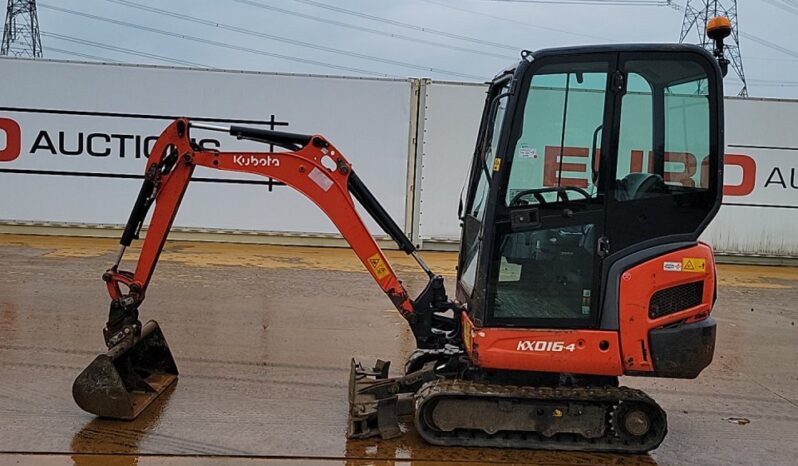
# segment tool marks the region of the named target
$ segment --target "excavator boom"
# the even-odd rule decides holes
[[[439,314],[455,307],[446,297],[442,277],[433,274],[418,254],[415,247],[359,178],[344,155],[322,136],[298,134],[235,126],[225,127],[191,123],[188,119],[177,119],[165,129],[154,145],[145,170],[145,178],[121,239],[115,262],[103,276],[111,299],[108,321],[103,333],[110,352],[100,356],[78,376],[73,387],[74,398],[83,409],[101,416],[133,419],[177,378],[177,369],[159,326],[154,320],[142,325],[137,314],[196,165],[212,169],[261,175],[280,181],[302,193],[317,205],[334,224],[376,282],[410,326],[420,348],[441,347],[456,336],[457,319]],[[400,248],[415,259],[430,279],[427,287],[415,300],[411,298],[355,208],[355,198]],[[193,128],[226,132],[238,138],[257,141],[289,149],[281,152],[226,152],[203,150],[192,142],[189,130]],[[138,236],[147,214],[154,204],[154,209],[134,272],[119,270],[126,249]]]

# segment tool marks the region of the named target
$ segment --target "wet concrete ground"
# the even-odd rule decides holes
[[[103,347],[101,332],[109,302],[99,276],[112,260],[115,241],[0,235],[0,464],[89,465],[219,464],[249,465],[347,464],[351,465],[517,463],[568,465],[797,464],[798,452],[798,268],[720,266],[719,298],[714,315],[719,325],[715,362],[696,381],[625,378],[622,383],[648,391],[669,414],[669,434],[662,446],[650,455],[577,454],[527,451],[430,447],[409,429],[395,441],[346,441],[347,385],[349,358],[394,360],[399,366],[413,346],[404,323],[348,250],[186,243],[169,243],[142,310],[142,319],[155,318],[161,322],[181,372],[179,382],[163,400],[134,422],[99,420],[79,410],[70,397],[72,380]],[[399,252],[388,255],[413,292],[423,286],[423,278]],[[429,252],[424,256],[434,269],[453,274],[455,255]]]

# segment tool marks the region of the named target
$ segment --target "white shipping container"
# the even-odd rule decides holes
[[[147,148],[175,116],[186,116],[217,124],[239,124],[302,133],[324,135],[344,153],[399,225],[404,225],[412,81],[406,80],[369,79],[185,69],[164,67],[99,64],[0,58],[0,73],[5,81],[15,83],[0,92],[0,209],[0,220],[10,221],[121,225],[126,221],[139,188]],[[315,205],[293,190],[257,176],[226,173],[199,167],[175,222],[176,227],[310,234],[336,233],[335,227]],[[267,145],[237,140],[225,134],[194,129],[191,135],[208,147],[226,150],[270,150]],[[370,227],[380,232],[372,221]]]

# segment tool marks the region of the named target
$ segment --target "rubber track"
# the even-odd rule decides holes
[[[667,432],[666,414],[653,399],[640,390],[624,387],[586,388],[552,387],[523,387],[504,385],[495,385],[455,379],[441,379],[424,384],[415,395],[415,426],[420,435],[431,444],[449,446],[517,448],[580,451],[600,451],[626,453],[642,453],[655,449],[663,440]],[[568,402],[597,403],[608,408],[605,418],[605,436],[590,440],[578,434],[562,433],[547,437],[535,432],[500,432],[493,434],[474,429],[457,429],[451,432],[439,431],[433,426],[425,425],[424,410],[436,404],[430,402],[443,397],[464,398],[476,398],[528,400],[538,400],[548,402]],[[659,420],[661,424],[652,426],[649,436],[641,441],[633,439],[623,439],[612,426],[613,412],[623,401],[647,404],[652,411],[660,416],[652,416],[652,422]]]

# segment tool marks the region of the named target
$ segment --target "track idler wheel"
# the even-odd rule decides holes
[[[613,428],[620,439],[625,443],[645,443],[650,439],[658,437],[664,437],[663,429],[666,429],[666,422],[661,412],[653,409],[647,404],[625,401],[616,408],[613,414]]]
[[[178,371],[164,336],[157,322],[150,321],[142,326],[140,335],[131,334],[123,339],[103,354],[98,355],[92,363],[78,375],[73,385],[73,398],[81,409],[101,417],[131,420],[135,418],[173,383],[177,381]]]

